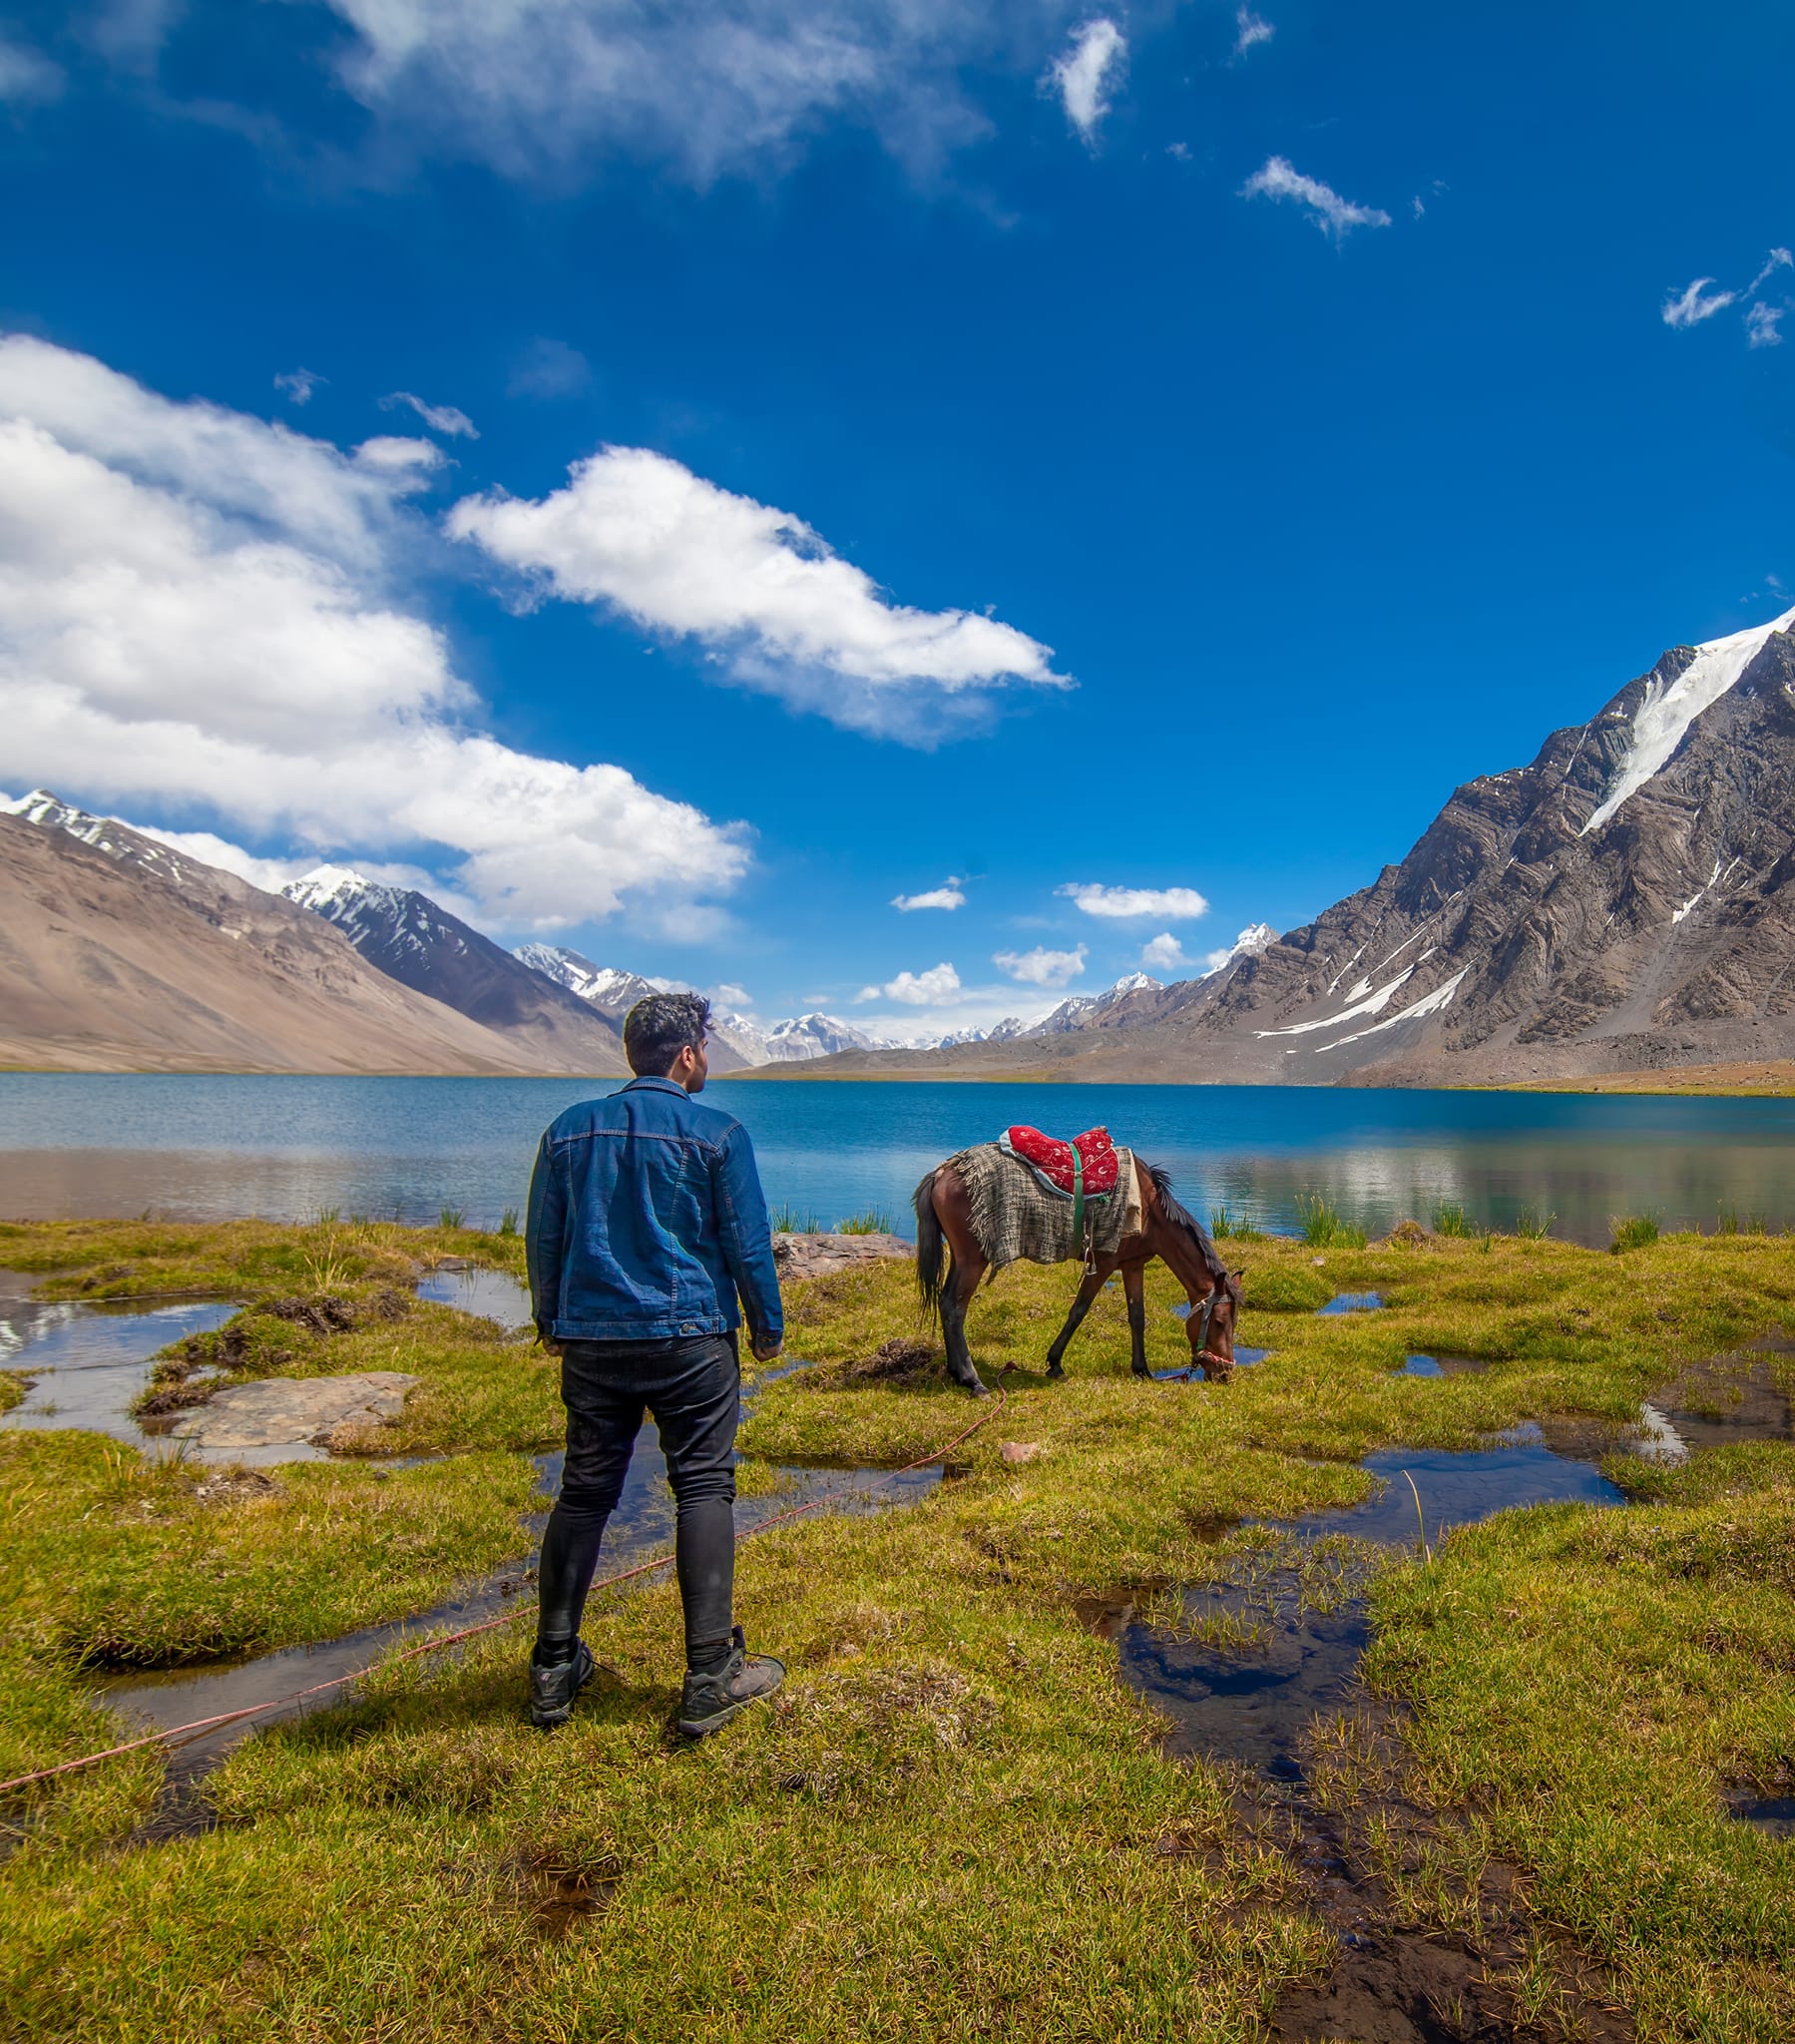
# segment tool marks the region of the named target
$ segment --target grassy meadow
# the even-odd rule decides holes
[[[1239,1339],[1270,1354],[1225,1384],[1133,1380],[1120,1290],[1101,1295],[1054,1385],[1039,1374],[1076,1274],[1017,1268],[981,1294],[970,1321],[974,1353],[1008,1397],[975,1409],[923,1350],[908,1267],[879,1264],[789,1287],[789,1351],[815,1366],[761,1386],[742,1436],[744,1488],[774,1486],[783,1463],[903,1464],[988,1413],[939,1488],[900,1511],[794,1520],[741,1547],[736,1615],[792,1672],[780,1696],[695,1749],[671,1734],[682,1658],[672,1583],[596,1597],[586,1630],[602,1669],[565,1731],[545,1739],[523,1719],[527,1622],[381,1674],[342,1705],[243,1744],[209,1781],[213,1829],[155,1835],[163,1763],[145,1753],[0,1800],[0,2037],[143,2040],[1173,2039],[1235,2044],[1302,2033],[1300,2012],[1350,1960],[1306,1839],[1333,1840],[1372,1943],[1455,1956],[1470,1999],[1440,2001],[1438,2035],[1780,2043],[1795,2031],[1795,1849],[1728,1817],[1722,1799],[1738,1784],[1776,1792],[1795,1757],[1795,1448],[1778,1441],[1707,1451],[1674,1471],[1614,1458],[1629,1508],[1540,1507],[1456,1532],[1428,1551],[1300,1554],[1263,1524],[1368,1495],[1359,1457],[1387,1445],[1457,1449],[1534,1416],[1621,1425],[1679,1369],[1795,1323],[1795,1244],[1770,1236],[1666,1237],[1608,1255],[1550,1240],[1432,1232],[1369,1247],[1312,1215],[1309,1242],[1233,1237],[1248,1298]],[[207,1291],[244,1301],[236,1320],[170,1353],[154,1387],[178,1398],[196,1361],[242,1376],[393,1367],[424,1379],[397,1426],[368,1430],[363,1454],[224,1477],[74,1432],[0,1432],[0,1780],[94,1749],[127,1730],[89,1705],[96,1671],[173,1666],[307,1640],[413,1611],[521,1554],[536,1453],[560,1439],[554,1363],[493,1325],[409,1297],[417,1270],[450,1253],[518,1272],[516,1237],[333,1221],[307,1229],[248,1223],[0,1225],[0,1266],[42,1273],[51,1295],[97,1298]],[[1080,1617],[1122,1591],[1175,1628],[1183,1588],[1256,1581],[1273,1559],[1319,1600],[1368,1584],[1374,1628],[1361,1705],[1314,1730],[1299,1801],[1225,1764],[1167,1759],[1163,1724],[1118,1681],[1116,1650]],[[1156,1369],[1188,1359],[1170,1278],[1149,1270],[1147,1328]],[[1397,1374],[1409,1352],[1477,1357],[1487,1368],[1434,1380]],[[1332,1292],[1371,1290],[1383,1312],[1317,1316]]]

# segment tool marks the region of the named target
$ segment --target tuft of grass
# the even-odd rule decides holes
[[[1659,1240],[1660,1230],[1656,1217],[1647,1214],[1623,1217],[1614,1217],[1611,1222],[1612,1237],[1609,1252],[1617,1255],[1651,1246]]]
[[[1433,1218],[1433,1231],[1438,1236],[1449,1238],[1470,1238],[1476,1233],[1462,1204],[1449,1201],[1436,1207]]]
[[[1530,1241],[1543,1241],[1550,1238],[1552,1228],[1558,1217],[1555,1212],[1542,1212],[1530,1207],[1524,1207],[1519,1211],[1514,1232],[1519,1239]]]
[[[519,1234],[520,1215],[515,1208],[508,1207],[504,1210],[497,1232],[500,1237],[513,1238]]]
[[[846,1236],[891,1235],[894,1231],[891,1218],[884,1209],[873,1208],[836,1222],[835,1233]]]
[[[1298,1201],[1302,1241],[1310,1247],[1364,1249],[1368,1238],[1363,1230],[1346,1223],[1323,1194],[1315,1194]]]
[[[770,1211],[769,1218],[772,1233],[807,1234],[818,1234],[826,1232],[819,1218],[808,1209],[799,1209],[788,1203],[782,1203]]]
[[[443,1206],[439,1214],[439,1226],[446,1231],[460,1231],[465,1225],[465,1209]]]
[[[1210,1209],[1210,1232],[1213,1238],[1235,1241],[1263,1241],[1269,1239],[1265,1231],[1261,1230],[1244,1215],[1231,1213],[1225,1204],[1217,1204]]]

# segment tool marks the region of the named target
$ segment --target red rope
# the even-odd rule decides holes
[[[59,1765],[0,1782],[0,1794],[52,1780],[149,1747],[185,1744],[207,1732],[299,1704],[377,1672],[515,1622],[533,1607],[523,1606],[492,1619],[421,1643],[397,1655],[276,1699],[157,1732]],[[1008,1399],[1008,1391],[1000,1391],[996,1404],[932,1452],[880,1478],[886,1483],[936,1463],[1000,1413]],[[814,1510],[851,1491],[844,1484],[761,1521],[739,1536],[740,1541],[752,1538],[781,1523]],[[594,1582],[592,1590],[610,1588],[671,1565],[674,1556],[666,1554]]]

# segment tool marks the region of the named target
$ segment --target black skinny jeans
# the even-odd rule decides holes
[[[676,1504],[675,1562],[682,1602],[688,1667],[702,1671],[720,1665],[728,1651],[732,1613],[734,1441],[739,1415],[739,1362],[735,1334],[637,1341],[568,1341],[563,1345],[562,1390],[568,1413],[566,1460],[561,1490],[545,1533],[540,1564],[538,1661],[554,1663],[570,1656],[596,1566],[604,1528],[620,1497],[645,1411],[654,1415]]]

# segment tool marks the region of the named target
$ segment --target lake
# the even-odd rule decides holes
[[[1060,1086],[723,1080],[704,1096],[739,1116],[753,1136],[770,1202],[824,1225],[875,1208],[909,1234],[911,1188],[944,1155],[1024,1121],[1063,1135],[1102,1122],[1118,1141],[1168,1167],[1183,1198],[1201,1214],[1220,1202],[1271,1229],[1294,1229],[1301,1200],[1319,1193],[1375,1234],[1407,1214],[1430,1224],[1436,1206],[1458,1202],[1476,1224],[1510,1228],[1524,1208],[1555,1215],[1554,1234],[1603,1244],[1612,1215],[1652,1213],[1664,1228],[1712,1227],[1723,1209],[1779,1230],[1795,1226],[1795,1100],[1245,1087]],[[502,1079],[0,1074],[0,1214],[10,1218],[145,1214],[212,1219],[251,1214],[300,1221],[327,1210],[420,1222],[457,1207],[472,1225],[496,1226],[507,1207],[522,1211],[540,1130],[567,1104],[617,1082]]]

